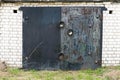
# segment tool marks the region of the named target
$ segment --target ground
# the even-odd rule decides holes
[[[109,67],[99,68],[95,70],[86,70],[70,71],[61,71],[63,70],[54,71],[40,70],[42,71],[30,70],[26,70],[14,68],[8,68],[7,70],[1,71],[0,72],[0,80],[120,80],[120,66],[116,66],[118,67]]]

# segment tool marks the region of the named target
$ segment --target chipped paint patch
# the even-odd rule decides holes
[[[99,64],[94,64],[99,60],[101,60],[100,43],[100,38],[101,40],[100,34],[102,33],[100,33],[102,21],[99,16],[101,16],[102,15],[101,10],[101,8],[91,7],[63,7],[62,10],[62,21],[65,22],[65,26],[62,30],[61,28],[61,43],[62,51],[65,55],[69,56],[68,59],[64,60],[67,64],[63,64],[63,66],[67,66],[69,69],[69,64],[75,67],[74,69],[87,68],[96,68],[101,65]],[[74,30],[73,31],[73,35],[71,36],[69,36],[65,33],[70,29]],[[78,66],[75,65],[78,64]],[[74,68],[72,67],[70,67],[70,68]]]

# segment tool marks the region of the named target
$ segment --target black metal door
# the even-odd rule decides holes
[[[102,11],[100,7],[63,7],[62,10],[62,21],[63,21],[65,25],[64,28],[61,28],[61,46],[62,50],[61,50],[63,58],[61,59],[64,59],[60,61],[62,61],[62,68],[67,69],[86,69],[90,68],[94,69],[101,66],[101,38],[102,20]]]
[[[90,68],[94,69],[101,66],[101,44],[102,16],[102,11],[100,7],[51,7],[22,7],[23,13],[23,60],[24,66],[30,67],[44,69],[52,68],[53,69],[60,69],[58,68],[65,69],[70,69],[74,70],[79,69],[86,69]]]
[[[50,68],[54,68],[54,69],[59,67],[58,64],[58,55],[60,47],[60,29],[57,27],[61,19],[61,8],[57,7],[22,7],[21,9],[23,12],[23,60],[24,66],[25,68],[27,63],[27,67],[31,67],[31,65],[34,69],[36,67],[41,69]]]

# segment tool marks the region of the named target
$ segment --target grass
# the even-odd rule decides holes
[[[91,69],[86,70],[70,71],[64,71],[58,70],[59,71],[54,71],[40,70],[42,71],[31,70],[25,71],[20,69],[14,68],[8,68],[6,72],[4,72],[0,71],[0,80],[120,80],[120,66],[116,67],[111,67],[103,68],[99,68],[95,70],[91,70]],[[114,74],[117,76],[115,77],[114,78],[111,74],[112,71],[116,72],[115,71],[118,73],[112,73]]]
[[[17,75],[21,72],[21,70],[17,68],[8,68],[7,70],[10,74]]]

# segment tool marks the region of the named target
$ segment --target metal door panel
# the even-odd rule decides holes
[[[101,35],[102,19],[102,15],[101,8],[97,7],[63,7],[62,10],[62,20],[65,24],[65,27],[61,29],[61,47],[62,49],[61,53],[65,54],[64,55],[64,59],[60,61],[63,63],[61,64],[62,68],[69,69],[85,69],[90,68],[94,69],[98,67],[100,67],[101,59],[100,43],[101,39]],[[73,35],[69,36],[67,32],[69,31],[69,30],[73,30]]]
[[[23,62],[25,65],[28,64],[27,67],[30,67],[29,63],[33,65],[30,65],[36,67],[34,66],[41,68],[39,69],[43,68],[43,69],[52,67],[54,68],[58,67],[58,60],[57,56],[59,51],[58,50],[60,47],[60,31],[57,26],[59,24],[61,17],[61,10],[58,6],[57,8],[53,7],[22,7],[23,15],[23,47]]]

